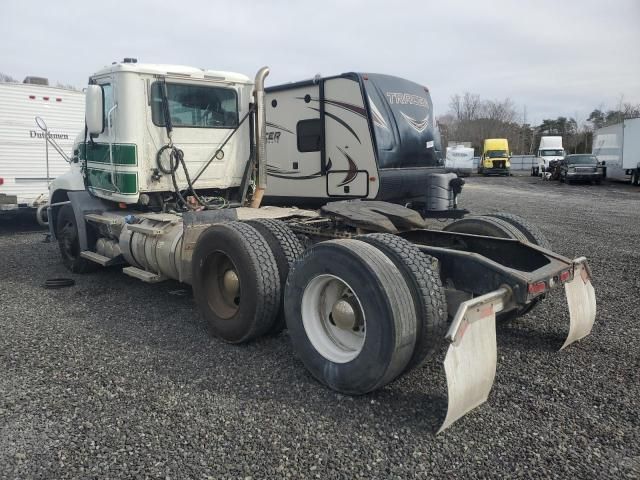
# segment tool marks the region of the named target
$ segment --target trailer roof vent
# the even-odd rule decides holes
[[[41,85],[48,86],[49,82],[47,78],[34,76],[27,76],[23,81],[24,84],[28,84]]]
[[[124,57],[123,63],[129,63],[136,64],[138,59],[130,57],[126,57],[125,59]]]

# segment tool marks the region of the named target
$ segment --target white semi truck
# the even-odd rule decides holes
[[[640,185],[640,118],[627,119],[620,123],[601,128],[595,131],[593,138],[592,153],[597,156],[598,160],[605,170],[607,178],[624,181],[630,181],[632,185]]]
[[[537,157],[538,165],[532,166],[531,175],[534,176],[541,176],[550,171],[554,163],[564,158],[565,154],[565,151],[562,144],[562,136],[542,136],[540,140],[539,147],[537,153]]]
[[[75,137],[84,124],[84,93],[64,88],[50,87],[45,78],[27,77],[24,83],[0,83],[0,215],[14,214],[20,209],[35,208],[48,202],[48,184],[54,178],[66,172],[70,168],[62,155],[70,156]],[[56,147],[62,150],[63,155],[58,154]],[[32,83],[34,79],[40,83]]]
[[[51,183],[48,215],[51,234],[57,239],[63,262],[71,272],[86,273],[102,266],[121,265],[124,273],[151,284],[171,278],[192,285],[195,301],[212,334],[230,343],[246,342],[286,327],[297,355],[315,378],[332,389],[348,394],[364,394],[380,388],[433,357],[445,342],[448,346],[444,364],[448,388],[448,409],[441,430],[486,400],[494,380],[497,354],[495,322],[497,317],[515,317],[535,307],[550,290],[565,285],[570,313],[570,324],[565,346],[589,334],[595,319],[595,298],[585,258],[569,259],[552,252],[542,233],[522,219],[508,214],[469,217],[450,223],[444,230],[427,228],[425,220],[413,210],[383,201],[354,200],[330,202],[318,210],[301,210],[293,203],[287,207],[261,206],[267,186],[267,141],[264,81],[269,69],[260,68],[253,82],[245,75],[170,65],[143,65],[127,59],[92,74],[87,90],[86,125],[75,147],[71,171]]]

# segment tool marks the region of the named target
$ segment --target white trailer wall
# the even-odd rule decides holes
[[[7,83],[0,85],[0,176],[4,182],[0,187],[0,194],[17,195],[20,206],[31,206],[46,202],[48,195],[44,133],[36,125],[35,116],[44,118],[52,137],[70,157],[74,140],[84,127],[84,109],[85,93],[66,89],[30,84]],[[54,178],[66,172],[69,167],[65,161],[53,148],[49,146],[49,178]]]

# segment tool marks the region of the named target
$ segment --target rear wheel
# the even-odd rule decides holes
[[[284,313],[284,288],[289,271],[294,262],[302,256],[304,249],[300,241],[287,225],[280,221],[272,219],[255,219],[244,222],[255,228],[261,234],[268,244],[276,260],[281,288],[281,293],[278,314],[271,330],[272,333],[277,333],[281,331],[286,327],[286,323]]]
[[[431,356],[441,344],[446,330],[447,312],[446,299],[439,275],[436,259],[423,253],[410,242],[395,235],[380,233],[359,236],[357,239],[371,244],[383,253],[393,262],[403,275],[411,292],[416,312],[416,343],[413,354],[406,368],[405,373],[423,364],[425,360]]]
[[[285,307],[287,325],[294,349],[306,367],[315,378],[332,389],[348,394],[364,394],[382,387],[400,375],[410,361],[414,349],[416,332],[416,316],[413,299],[406,282],[398,268],[381,252],[370,244],[356,240],[331,240],[316,244],[307,251],[299,262],[295,264],[286,284]]]
[[[501,219],[509,223],[520,230],[527,238],[530,243],[537,245],[543,248],[551,250],[552,246],[546,237],[537,227],[521,217],[507,212],[499,212],[495,213],[489,214],[487,216]]]
[[[528,241],[527,237],[517,228],[508,222],[499,218],[494,218],[486,216],[469,216],[443,227],[443,231],[489,236],[501,238],[511,238],[526,242]]]
[[[68,270],[74,273],[87,273],[97,270],[98,266],[97,264],[80,256],[81,251],[77,224],[74,211],[71,205],[67,204],[62,206],[58,212],[56,224],[56,235],[63,263]],[[96,239],[95,233],[90,226],[86,226],[89,248],[92,248],[95,243]]]
[[[631,174],[630,182],[632,186],[633,185],[638,186],[640,183],[640,172],[637,170],[633,170]]]
[[[504,213],[498,213],[492,215],[499,215],[502,217],[481,216],[464,218],[446,226],[443,230],[461,233],[492,236],[500,238],[510,238],[539,245],[536,241],[547,242],[548,247],[542,247],[551,249],[549,243],[541,232],[534,233],[537,228],[517,216]],[[497,313],[497,319],[501,321],[509,321],[525,314],[534,308],[542,298],[538,297],[530,303],[520,308],[506,312]],[[538,240],[530,241],[528,237],[537,237]]]
[[[211,226],[199,238],[194,251],[192,262],[193,291],[195,300],[208,324],[210,333],[230,343],[243,343],[259,337],[269,331],[273,324],[279,308],[280,286],[277,263],[267,242],[256,229],[249,225],[238,222],[231,222]]]

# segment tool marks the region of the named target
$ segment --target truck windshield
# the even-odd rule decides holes
[[[569,164],[590,165],[597,165],[597,158],[592,155],[578,155],[576,156],[572,156],[567,159]]]
[[[541,150],[540,152],[540,156],[562,156],[564,155],[564,151],[562,150],[556,149],[558,150]]]
[[[234,128],[238,123],[238,112],[237,95],[235,90],[222,87],[181,84],[167,83],[167,96],[171,120],[174,127],[219,128]],[[151,89],[151,106],[153,123],[158,126],[164,126],[165,122],[162,104],[162,82],[153,82]]]
[[[487,157],[490,158],[503,158],[508,156],[507,152],[504,150],[491,150],[487,152]]]

